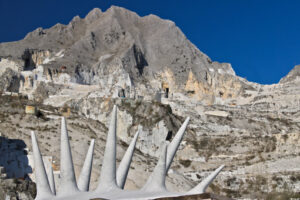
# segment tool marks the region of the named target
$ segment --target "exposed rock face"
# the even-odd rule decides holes
[[[14,61],[10,59],[2,58],[0,58],[0,75],[2,75],[6,70],[8,68],[12,70],[17,72],[18,71],[22,68],[23,64],[23,62],[19,60],[19,62]]]
[[[9,68],[7,68],[2,74],[0,77],[0,91],[14,92],[18,92],[20,87],[21,76],[16,72]]]
[[[50,56],[50,52],[46,50],[47,51],[41,50],[29,49],[25,49],[22,56],[22,59],[24,62],[23,70],[31,70],[35,68],[39,65],[44,64],[42,63],[47,62],[46,58]]]
[[[141,124],[142,132],[137,147],[134,164],[129,172],[129,179],[126,184],[126,189],[137,189],[145,183],[145,173],[149,174],[153,168],[158,151],[157,147],[160,142],[165,140],[169,131],[173,131],[173,135],[178,129],[179,122],[183,117],[190,116],[191,120],[184,140],[176,157],[167,178],[167,187],[175,190],[186,191],[209,174],[218,165],[225,164],[226,168],[213,183],[209,191],[231,197],[246,198],[266,198],[269,194],[281,194],[296,197],[296,193],[300,187],[298,175],[299,157],[300,148],[299,143],[299,107],[272,107],[273,103],[272,98],[265,95],[255,95],[257,107],[252,103],[241,105],[224,105],[216,104],[209,106],[190,99],[184,100],[177,100],[163,99],[163,103],[169,104],[171,109],[166,105],[162,105],[158,103],[119,98],[115,99],[95,97],[91,93],[89,97],[71,100],[68,104],[72,112],[68,122],[69,131],[72,142],[72,149],[76,156],[74,161],[76,174],[79,174],[90,139],[97,138],[95,149],[95,161],[92,177],[98,177],[103,154],[109,116],[108,111],[115,103],[120,107],[118,117],[119,121],[117,130],[119,147],[118,155],[122,155],[132,137],[137,129],[137,124]],[[24,105],[29,104],[28,100],[21,100],[16,97],[1,96],[0,129],[6,136],[14,138],[22,138],[31,149],[29,134],[31,130],[35,130],[39,136],[40,147],[48,156],[53,156],[54,168],[59,171],[59,138],[59,123],[58,108],[42,105],[38,106],[43,112],[44,118],[37,118],[33,116],[24,115]],[[97,179],[92,179],[92,188],[97,187]],[[275,95],[274,102],[282,95]],[[263,88],[261,92],[267,93],[267,88]]]
[[[62,87],[62,85],[56,84],[51,83],[39,82],[36,87],[33,94],[34,98],[37,102],[44,102],[42,101],[50,96],[58,93]]]
[[[300,75],[300,65],[296,65],[288,74],[287,76],[283,77],[280,81],[280,83],[285,83],[293,81],[299,81]]]
[[[174,23],[168,20],[163,20],[156,16],[150,15],[141,18],[135,13],[122,8],[113,6],[105,12],[95,9],[82,19],[77,16],[67,25],[58,24],[48,29],[39,28],[27,35],[22,41],[0,44],[0,56],[24,61],[23,70],[31,70],[42,64],[44,68],[44,75],[53,80],[52,74],[63,71],[71,76],[66,80],[83,84],[115,85],[119,83],[109,79],[122,75],[128,76],[131,81],[130,85],[122,85],[119,87],[135,87],[139,94],[143,96],[152,95],[161,90],[164,83],[168,84],[170,88],[169,93],[185,91],[190,72],[195,80],[200,86],[193,89],[197,99],[203,99],[207,94],[210,98],[219,91],[211,88],[212,84],[210,79],[214,79],[214,87],[222,86],[214,77],[217,73],[219,77],[227,76],[234,77],[234,72],[229,64],[223,64],[211,61],[209,57],[197,49],[184,35]],[[162,78],[167,70],[172,81]],[[151,87],[146,92],[142,87]],[[235,84],[241,84],[237,78]],[[109,76],[108,80],[103,77]]]
[[[114,101],[114,104],[118,105],[119,109],[118,117],[119,121],[117,134],[121,140],[129,144],[133,136],[138,129],[141,131],[139,137],[141,141],[137,144],[137,148],[144,153],[153,156],[158,156],[159,152],[158,149],[166,139],[168,133],[174,136],[183,120],[172,114],[172,109],[168,106],[153,102],[146,102],[124,99],[115,100],[99,98],[85,98],[78,100],[69,101],[69,106],[75,111],[82,115],[92,119],[101,121],[108,127],[109,121],[105,121],[110,117],[106,115],[107,111],[111,109]]]

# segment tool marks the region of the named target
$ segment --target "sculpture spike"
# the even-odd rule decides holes
[[[140,132],[138,130],[135,135],[125,153],[118,168],[117,173],[117,183],[120,188],[123,189],[126,181],[129,169],[132,159],[132,158],[135,148],[136,143]]]
[[[78,186],[77,188],[76,180],[73,163],[72,159],[71,148],[70,148],[68,132],[66,122],[64,117],[62,117],[61,120],[61,159],[60,166],[61,164],[60,170],[60,174],[61,180],[60,185],[60,189],[58,192],[59,195],[68,194],[73,192],[78,191]]]
[[[49,174],[49,181],[48,179],[43,162],[34,133],[32,133],[32,142],[35,165],[36,165],[37,189],[37,195],[36,200],[58,200],[93,199],[97,198],[110,199],[154,199],[166,197],[179,197],[191,195],[195,195],[203,193],[208,186],[220,172],[224,166],[222,165],[207,177],[198,185],[188,192],[181,193],[171,192],[167,191],[165,182],[167,170],[170,166],[176,152],[182,139],[189,120],[189,117],[185,120],[169,147],[167,141],[161,148],[161,155],[155,168],[144,186],[141,190],[133,191],[124,191],[117,186],[124,187],[125,182],[137,138],[139,133],[136,133],[121,162],[120,166],[120,175],[117,175],[124,179],[123,185],[118,177],[118,185],[116,178],[116,136],[117,114],[117,107],[114,106],[108,133],[99,185],[96,191],[88,192],[79,190],[76,184],[74,169],[66,125],[65,119],[62,118],[61,150],[61,179],[60,192],[59,196],[54,196],[55,191],[55,187],[53,178],[53,174]],[[92,150],[94,147],[94,141],[92,141],[84,165],[82,175],[87,179],[79,182],[88,183],[83,185],[88,186],[89,181],[86,180],[90,179],[90,172],[93,154]],[[83,187],[79,186],[81,190],[88,190]],[[88,176],[84,176],[85,172],[87,172]]]
[[[54,178],[52,165],[50,165],[49,170],[48,179],[52,193],[55,195],[56,195],[55,182]]]
[[[195,194],[199,194],[204,193],[206,189],[209,185],[216,177],[224,167],[224,165],[222,165],[218,168],[208,176],[196,186],[194,188],[187,192],[187,194],[191,194],[189,195]]]
[[[94,144],[94,140],[95,139],[91,140],[90,146],[87,153],[86,158],[84,162],[84,164],[81,171],[80,176],[78,180],[78,186],[79,190],[84,191],[88,191],[89,189],[90,180],[92,167],[93,159]]]
[[[116,140],[117,120],[117,109],[116,105],[114,105],[111,117],[108,134],[107,137],[106,145],[103,160],[101,172],[99,184],[97,190],[98,191],[108,191],[115,188],[118,188],[116,181]]]
[[[180,128],[176,134],[172,141],[168,146],[167,156],[166,163],[166,171],[167,173],[169,169],[176,153],[179,146],[185,133],[186,128],[190,119],[188,116],[185,121]]]
[[[143,191],[152,192],[162,192],[167,191],[166,188],[165,184],[166,172],[166,163],[167,151],[168,143],[170,142],[165,142],[161,147],[161,152],[160,157],[157,164],[149,178],[144,186],[141,190]]]
[[[37,193],[36,200],[46,198],[51,198],[53,195],[51,191],[48,179],[46,172],[41,154],[39,148],[36,138],[35,134],[32,130],[31,134],[32,144],[33,154],[35,169],[35,176],[37,188]]]

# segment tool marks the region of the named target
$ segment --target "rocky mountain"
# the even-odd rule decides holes
[[[134,93],[141,96],[149,96],[167,88],[170,93],[184,92],[198,99],[208,99],[216,95],[237,96],[245,85],[236,76],[230,64],[213,62],[209,57],[200,51],[191,43],[174,23],[168,20],[163,20],[156,16],[152,15],[140,17],[136,13],[114,6],[104,12],[97,8],[93,10],[83,19],[77,16],[67,25],[58,24],[48,29],[39,28],[29,34],[21,41],[0,44],[0,55],[5,61],[1,61],[0,65],[7,65],[7,62],[15,62],[14,69],[28,71],[36,70],[40,72],[39,76],[44,76],[46,80],[63,79],[70,82],[84,84],[96,84],[103,87],[116,86],[127,90],[126,93]],[[70,75],[60,79],[62,73]],[[232,85],[236,90],[230,89]]]
[[[295,81],[299,79],[300,75],[300,65],[296,65],[288,74],[287,76],[283,77],[280,81],[280,83],[285,83]]]
[[[118,143],[120,147],[118,151],[122,154],[137,130],[141,130],[140,138],[137,144],[137,152],[125,187],[131,189],[140,188],[146,180],[143,173],[150,173],[157,157],[160,144],[175,135],[180,125],[188,115],[191,119],[187,133],[168,175],[167,186],[178,190],[187,190],[201,180],[219,165],[226,164],[225,168],[209,188],[211,192],[236,198],[256,198],[291,197],[296,198],[300,190],[300,92],[299,65],[277,84],[266,85],[250,82],[236,75],[230,64],[214,62],[191,43],[173,22],[151,15],[140,17],[136,13],[114,6],[103,12],[96,7],[84,18],[76,17],[67,25],[58,24],[48,29],[39,28],[28,34],[23,40],[0,44],[0,89],[3,94],[0,98],[0,128],[2,135],[10,138],[24,140],[30,151],[30,130],[36,130],[42,144],[42,151],[52,158],[52,163],[59,174],[58,146],[59,130],[59,115],[68,116],[72,147],[76,153],[75,170],[78,175],[90,138],[96,138],[96,150],[92,184],[95,188],[101,164],[109,114],[113,105],[118,105]],[[35,115],[27,115],[24,108],[27,104],[39,110]]]

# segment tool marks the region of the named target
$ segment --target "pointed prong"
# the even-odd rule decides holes
[[[120,188],[123,189],[126,181],[129,169],[132,159],[135,148],[136,142],[138,138],[139,132],[139,130],[138,130],[135,135],[126,151],[126,152],[123,157],[117,171],[117,183]]]
[[[116,181],[116,140],[117,120],[117,108],[115,105],[113,108],[107,138],[105,150],[101,172],[99,184],[97,190],[98,191],[105,191],[110,190],[116,188],[118,188]]]
[[[78,180],[78,186],[79,190],[84,191],[88,191],[89,189],[90,180],[92,167],[93,161],[94,142],[94,140],[95,139],[91,140],[90,146],[88,150],[84,164],[81,171],[80,176]]]
[[[186,128],[190,119],[188,116],[185,121],[180,128],[176,134],[172,141],[168,146],[167,156],[166,163],[166,167],[167,173],[169,169],[179,146],[182,140],[185,133]]]
[[[166,190],[165,182],[166,174],[166,162],[167,152],[168,142],[165,142],[160,149],[161,149],[161,154],[157,164],[149,178],[144,186],[141,190],[143,191],[150,192],[165,192]]]
[[[65,118],[63,116],[61,119],[61,159],[60,166],[61,164],[60,171],[60,175],[61,179],[60,186],[58,193],[59,195],[68,193],[78,191],[74,169],[74,168],[69,140],[68,132]]]
[[[54,178],[52,165],[49,166],[48,179],[52,193],[55,195],[56,195],[55,182]]]
[[[189,194],[199,194],[204,193],[206,189],[209,185],[216,177],[224,167],[224,165],[222,165],[218,168],[202,181],[196,186],[188,192],[186,193]]]
[[[53,196],[49,183],[44,164],[41,153],[40,152],[39,147],[37,142],[36,137],[34,132],[31,132],[32,145],[34,162],[35,170],[35,176],[37,188],[37,194],[36,199],[49,198]]]

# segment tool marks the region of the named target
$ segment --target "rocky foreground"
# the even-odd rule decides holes
[[[300,198],[300,67],[296,66],[292,71],[277,84],[265,85],[250,82],[236,75],[230,64],[214,62],[191,43],[174,23],[152,15],[141,17],[130,11],[117,7],[113,7],[104,12],[95,8],[84,18],[75,17],[68,25],[58,24],[48,29],[39,28],[29,34],[21,41],[0,44],[0,88],[2,92],[0,99],[0,130],[3,137],[23,140],[28,152],[28,165],[31,166],[30,156],[31,152],[30,131],[35,131],[39,139],[40,147],[54,169],[57,179],[59,172],[59,132],[61,115],[68,117],[68,125],[76,173],[79,174],[90,140],[96,138],[95,155],[91,188],[96,187],[104,149],[109,115],[114,104],[118,105],[118,162],[136,131],[140,128],[141,132],[125,189],[135,189],[141,187],[153,169],[159,153],[158,148],[163,141],[172,138],[186,117],[191,118],[185,137],[167,177],[167,186],[170,190],[185,191],[191,188],[208,174],[222,164],[226,166],[209,188],[208,192],[232,198],[248,198],[273,199]],[[30,178],[35,179],[28,171]]]

